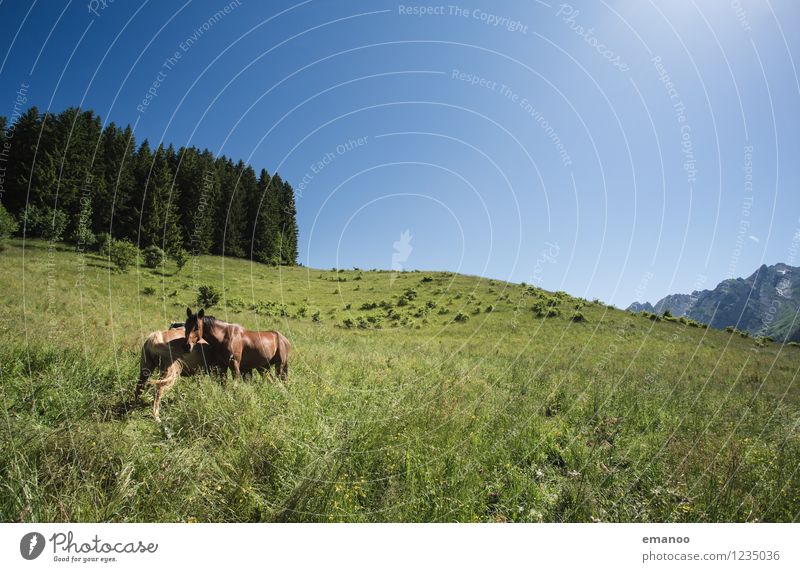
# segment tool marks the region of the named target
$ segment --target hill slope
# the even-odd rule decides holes
[[[0,392],[4,417],[0,431],[0,521],[683,521],[796,520],[800,502],[800,396],[795,382],[800,364],[799,348],[774,344],[758,347],[752,339],[669,321],[658,322],[558,293],[450,273],[333,271],[268,266],[205,256],[177,274],[146,270],[113,273],[101,258],[40,242],[14,243],[0,254],[2,298]],[[294,344],[290,381],[283,385],[267,379],[225,383],[202,377],[181,380],[163,401],[161,425],[153,420],[147,405],[127,409],[138,370],[137,352],[146,333],[182,317],[201,284],[215,285],[224,297],[211,312],[251,328],[279,328]]]
[[[634,312],[646,311],[662,313],[668,309],[673,316],[684,316],[721,329],[731,326],[758,336],[769,336],[776,340],[800,342],[800,317],[797,312],[800,307],[800,268],[789,266],[783,263],[770,266],[763,265],[749,277],[725,280],[712,290],[695,291],[691,294],[671,294],[654,304],[634,302],[627,309]]]

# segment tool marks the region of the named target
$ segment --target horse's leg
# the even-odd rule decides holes
[[[134,401],[139,401],[142,393],[153,371],[157,364],[154,359],[147,357],[143,355],[140,364],[140,375],[134,393]]]
[[[234,379],[238,379],[241,378],[241,369],[240,369],[242,358],[243,350],[241,341],[231,344],[230,353],[229,364],[233,371]]]
[[[153,414],[155,419],[160,422],[160,405],[162,396],[164,389],[164,385],[158,385],[156,389],[156,393],[155,398],[153,404]]]
[[[134,401],[139,401],[142,393],[146,385],[151,373],[148,368],[140,368],[140,375],[135,388],[134,395]]]
[[[288,380],[288,364],[285,360],[277,366],[278,377],[284,381]]]

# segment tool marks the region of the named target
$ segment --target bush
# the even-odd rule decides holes
[[[414,300],[417,296],[417,294],[416,290],[412,288],[408,288],[403,294],[403,297],[409,301]]]
[[[152,245],[145,248],[142,252],[142,256],[144,265],[149,268],[158,268],[159,266],[163,266],[166,260],[166,256],[163,250],[159,247],[155,245]]]
[[[221,296],[219,291],[212,285],[201,285],[198,289],[197,304],[203,308],[210,308],[217,305],[219,303]]]
[[[494,306],[490,304],[484,309],[485,313],[490,313],[494,311]]]
[[[70,236],[70,240],[74,242],[78,251],[82,251],[95,244],[96,238],[91,228],[93,211],[91,201],[82,201],[77,223]]]
[[[171,255],[177,266],[177,271],[179,272],[185,266],[189,259],[189,254],[183,247],[178,247]]]
[[[454,318],[454,321],[457,322],[464,323],[468,321],[469,320],[469,316],[468,315],[461,312],[458,312]]]
[[[319,310],[316,310],[311,316],[312,322],[318,323],[321,322],[321,314]]]
[[[32,205],[28,207],[26,214],[26,233],[27,235],[55,242],[63,240],[68,221],[67,215],[63,211],[46,206],[42,207]]]
[[[5,208],[1,203],[0,206],[0,250],[4,249],[6,240],[17,232],[19,226],[15,218]]]
[[[587,320],[585,316],[580,312],[576,310],[570,318],[572,322],[586,322]]]
[[[103,232],[96,235],[96,239],[95,246],[98,251],[104,256],[108,257],[110,252],[110,248],[111,240],[114,238],[108,233]]]
[[[154,295],[156,291],[154,287],[148,286],[143,288],[142,293],[145,295]]]
[[[139,254],[139,250],[134,244],[127,240],[123,239],[118,240],[111,237],[107,244],[107,255],[112,263],[121,271],[125,271],[130,266],[136,263]]]

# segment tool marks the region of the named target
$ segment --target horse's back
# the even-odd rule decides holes
[[[286,361],[290,347],[288,340],[279,332],[274,330],[263,331],[245,330],[244,335],[244,349],[242,359],[242,366],[248,368],[252,368],[265,367],[272,364],[283,363]]]

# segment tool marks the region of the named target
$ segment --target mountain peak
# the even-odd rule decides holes
[[[668,310],[675,317],[685,316],[720,329],[730,326],[757,335],[769,336],[778,341],[800,341],[800,320],[794,320],[800,301],[800,273],[797,268],[784,263],[777,263],[770,266],[763,264],[746,279],[740,278],[723,280],[712,290],[695,291],[691,295],[683,294],[668,295],[652,305],[648,302],[635,302],[628,307],[629,312],[650,311],[660,313]]]

